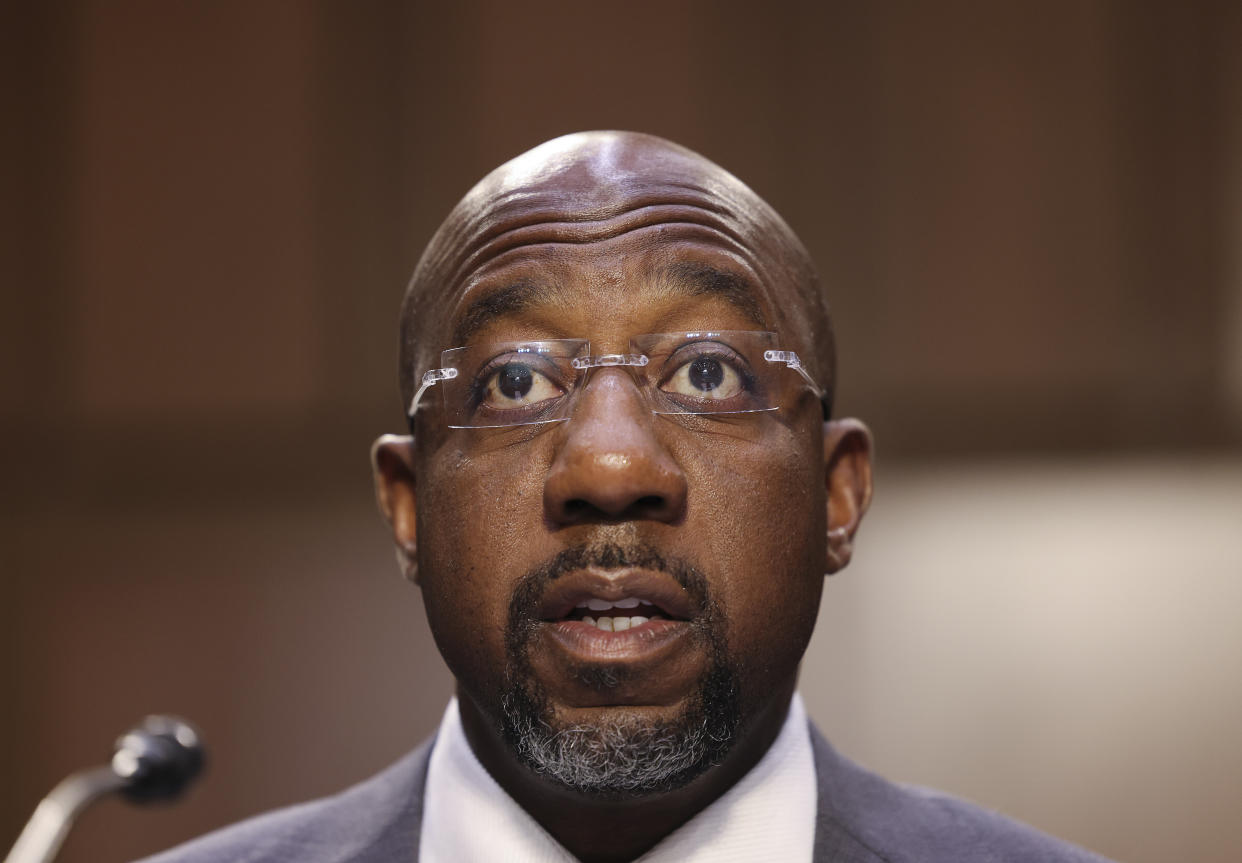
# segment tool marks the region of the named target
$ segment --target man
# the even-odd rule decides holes
[[[373,448],[378,494],[404,573],[420,587],[435,639],[458,684],[436,739],[378,777],[337,797],[262,817],[160,857],[159,861],[516,860],[1090,861],[1100,858],[952,798],[887,783],[840,758],[808,722],[795,692],[798,666],[814,625],[824,576],[845,567],[871,494],[870,433],[858,420],[831,418],[835,352],[827,307],[808,254],[779,216],[736,178],[692,152],[652,136],[607,132],[570,135],[547,143],[497,169],[465,196],[432,239],[412,279],[402,313],[400,375],[411,435],[382,437]]]

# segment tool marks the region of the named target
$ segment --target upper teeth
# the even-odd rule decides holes
[[[636,608],[640,605],[641,600],[635,597],[627,597],[612,601],[595,598],[590,598],[577,604],[577,608],[588,608],[593,611],[603,611],[614,607],[626,609]]]
[[[645,616],[602,616],[597,619],[587,615],[583,615],[582,622],[602,630],[619,632],[646,624],[650,620],[663,620],[659,614],[654,614],[649,617]]]

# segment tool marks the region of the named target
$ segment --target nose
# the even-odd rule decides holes
[[[549,520],[558,525],[639,520],[678,521],[685,511],[687,486],[684,473],[655,435],[655,417],[626,373],[618,369],[600,369],[581,388],[570,419],[565,425],[565,438],[549,470],[544,489],[544,509]]]

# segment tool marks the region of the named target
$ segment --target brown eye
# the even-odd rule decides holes
[[[716,389],[724,382],[725,374],[725,368],[718,360],[707,358],[700,358],[689,364],[687,368],[687,379],[694,388],[706,392]]]
[[[680,365],[673,374],[662,386],[666,392],[698,399],[723,400],[733,398],[743,390],[743,382],[740,375],[730,364],[719,358],[711,356],[700,356]]]
[[[487,406],[498,409],[503,409],[528,406],[561,395],[562,391],[544,375],[524,363],[510,362],[498,367],[486,381],[484,388],[483,401]]]
[[[517,364],[509,364],[497,373],[497,389],[507,398],[512,400],[522,398],[530,392],[534,382],[533,372],[527,367]]]

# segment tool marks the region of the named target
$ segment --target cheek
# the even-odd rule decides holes
[[[427,461],[418,490],[418,543],[419,581],[431,630],[449,668],[463,685],[476,692],[482,687],[495,687],[504,669],[505,631],[512,592],[519,577],[536,561],[525,561],[522,556],[540,525],[532,519],[531,498],[540,502],[534,518],[541,512],[542,488],[536,471],[520,468],[513,458],[469,457],[458,451],[442,450]]]
[[[691,485],[691,508],[696,514],[691,534],[704,540],[695,554],[707,574],[716,573],[715,594],[725,620],[729,650],[744,677],[755,687],[794,674],[815,623],[823,584],[827,523],[819,424],[813,429],[780,428],[767,439],[741,447],[710,447],[700,451]]]

